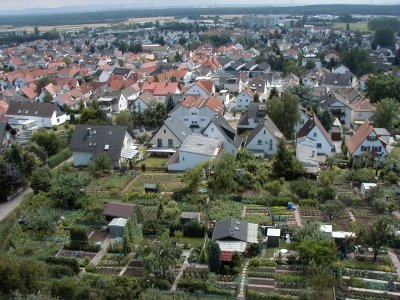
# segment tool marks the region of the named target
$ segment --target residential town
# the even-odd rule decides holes
[[[344,15],[246,15],[160,18],[101,26],[45,30],[34,26],[34,34],[24,30],[0,31],[0,299],[252,299],[399,299],[400,292],[400,16]]]

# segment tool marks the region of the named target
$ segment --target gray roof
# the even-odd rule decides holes
[[[240,119],[238,125],[238,127],[245,125],[249,125],[249,119],[260,119],[264,117],[265,115],[265,111],[261,110],[260,109],[260,103],[256,102],[251,102],[253,103],[250,103],[247,111]]]
[[[341,86],[346,87],[350,85],[351,85],[353,75],[350,73],[340,74],[332,73],[328,73],[323,80],[323,84],[328,85]]]
[[[333,92],[330,92],[324,95],[319,98],[319,105],[321,109],[325,109],[329,107],[334,103],[338,101],[339,102],[343,104],[345,106],[347,106],[351,108],[349,104],[343,96],[337,93]]]
[[[186,126],[187,125],[178,118],[169,117],[165,120],[164,121],[164,125],[171,130],[171,131],[182,144],[188,137],[189,137],[192,132],[192,130]],[[153,137],[161,130],[163,126],[162,126],[154,133]]]
[[[237,148],[241,145],[242,139],[236,132],[225,118],[219,113],[215,115],[211,121],[203,131],[204,132],[212,123],[216,125],[227,140]]]
[[[78,124],[75,129],[71,139],[70,146],[71,151],[76,152],[92,153],[95,155],[101,153],[105,153],[110,158],[114,165],[119,162],[120,157],[125,136],[127,132],[127,126],[99,125],[92,125]]]
[[[217,140],[212,138],[206,137],[202,135],[197,133],[194,133],[188,137],[185,142],[182,146],[179,151],[200,154],[209,156],[213,156],[217,154],[217,150],[220,146],[220,142]]]
[[[216,223],[214,229],[212,240],[235,240],[240,241],[247,242],[248,236],[247,238],[248,232],[248,223],[244,221],[233,218],[229,218],[231,219],[222,220]]]
[[[14,115],[29,116],[42,117],[51,118],[56,110],[56,104],[27,101],[9,101],[9,107],[7,111],[6,115]]]
[[[199,219],[200,217],[200,213],[198,212],[182,212],[180,217],[183,219]]]
[[[251,142],[262,129],[265,128],[277,139],[285,138],[281,132],[268,115],[266,115],[264,121],[265,122],[259,122],[259,123],[256,128],[253,129],[250,133],[247,139],[246,144],[247,145]]]

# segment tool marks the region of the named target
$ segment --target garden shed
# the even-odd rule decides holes
[[[372,189],[377,187],[377,184],[375,183],[362,183],[360,189],[361,195],[362,193],[363,198],[365,198],[369,195],[368,194]]]
[[[198,220],[196,221],[200,222],[200,216],[201,216],[200,212],[182,212],[180,217],[182,225],[183,224],[184,224],[191,221],[192,220]]]
[[[114,218],[109,224],[108,226],[110,234],[113,238],[121,237],[121,239],[124,235],[124,230],[127,223],[127,219],[123,218]]]
[[[106,221],[110,221],[114,219],[115,218],[120,218],[129,219],[132,215],[133,214],[136,207],[136,205],[127,203],[112,202],[108,202],[110,203],[107,203],[103,210],[103,214],[105,217]]]
[[[158,189],[158,185],[156,184],[149,183],[145,183],[144,185],[144,189],[146,193],[152,193],[150,192],[156,193]]]
[[[281,233],[281,229],[275,228],[268,228],[267,233],[267,247],[279,247],[280,237]]]

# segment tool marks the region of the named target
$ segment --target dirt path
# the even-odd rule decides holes
[[[397,273],[400,277],[400,263],[398,258],[396,254],[391,250],[389,250],[388,253],[389,256],[392,261],[393,264],[396,268]]]
[[[301,215],[300,214],[299,208],[298,205],[294,211],[294,216],[296,223],[298,227],[302,227]]]
[[[107,236],[105,240],[102,245],[102,248],[98,253],[91,261],[91,262],[93,265],[97,265],[100,261],[106,254],[108,249],[109,243],[110,245],[111,240],[110,236]]]
[[[173,292],[175,292],[177,288],[177,285],[180,279],[183,275],[184,270],[186,269],[189,264],[188,261],[188,259],[192,250],[191,248],[190,251],[184,256],[186,256],[185,260],[182,265],[178,274],[172,286],[170,291]]]
[[[0,205],[0,222],[4,219],[15,209],[19,206],[27,195],[33,192],[31,188],[28,188],[26,189],[14,198],[8,202],[2,203]]]
[[[138,174],[133,178],[132,178],[121,192],[122,194],[126,193],[126,192],[132,185],[136,180],[140,178],[140,174]]]

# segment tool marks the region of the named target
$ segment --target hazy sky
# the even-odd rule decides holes
[[[152,4],[155,8],[163,6],[175,6],[182,5],[182,1],[186,5],[214,5],[215,0],[193,0],[188,2],[180,0],[114,0],[109,1],[103,0],[34,0],[0,0],[0,11],[16,10],[33,8],[38,7],[50,7],[71,6],[94,5],[116,8],[129,5],[131,6],[150,7]],[[335,3],[340,4],[373,4],[377,5],[382,4],[399,4],[399,0],[328,0],[324,1],[316,0],[293,0],[294,5],[327,4],[331,4]],[[276,5],[291,5],[292,0],[282,0],[278,1],[274,0],[217,0],[217,5],[253,4]]]

